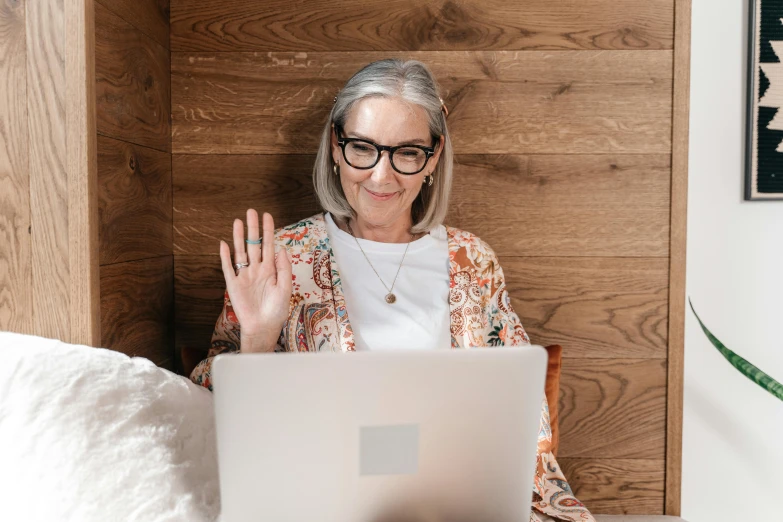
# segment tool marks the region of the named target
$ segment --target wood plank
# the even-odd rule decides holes
[[[172,53],[172,147],[175,153],[224,154],[260,153],[287,154],[314,153],[335,96],[350,76],[370,61],[388,57],[415,58],[427,63],[440,82],[442,95],[450,111],[449,128],[455,150],[461,154],[578,153],[671,153],[671,51],[641,52],[630,51],[496,52],[438,52],[201,53]]]
[[[225,281],[221,269],[219,256],[192,256],[174,255],[175,344],[178,356],[183,347],[203,351],[204,358],[209,349],[214,326],[222,310]]]
[[[210,0],[181,0],[172,4],[171,25],[173,50],[231,51],[235,50],[312,51],[330,50],[355,51],[513,49],[670,49],[672,45],[673,0],[594,0],[588,3],[567,1],[535,0],[508,2],[501,0],[468,1],[434,0],[423,2],[412,0],[369,0],[362,2],[316,0],[296,5],[284,0],[215,2]]]
[[[30,178],[28,153],[27,90],[25,8],[24,1],[0,9],[0,61],[0,155],[0,330],[33,335],[33,309],[30,225],[31,220],[30,197]]]
[[[665,359],[667,355],[668,260],[664,258],[554,258],[500,257],[512,303],[532,341],[540,345],[559,344],[563,346],[565,358],[648,358]]]
[[[666,415],[666,360],[614,359],[582,359],[564,358],[562,366],[559,408],[560,444],[557,458],[614,458],[655,459],[662,463],[665,455]],[[569,354],[567,345],[563,354]]]
[[[549,256],[667,256],[668,230],[669,158],[662,156],[474,156],[457,156],[455,182],[447,224],[475,232],[491,245],[499,255]],[[314,195],[311,179],[314,155],[173,155],[174,198],[174,249],[177,254],[214,254],[219,238],[229,240],[233,218],[244,216],[247,207],[270,211],[280,227],[319,211]],[[498,193],[507,201],[502,212],[497,211]]]
[[[170,0],[95,0],[99,3],[155,41],[167,49],[170,47],[169,26]]]
[[[579,499],[594,513],[610,514],[649,515],[663,515],[664,460],[614,459],[557,459]]]
[[[604,155],[536,155],[532,156],[458,155],[456,161],[453,190],[447,224],[474,232],[490,244],[499,255],[540,256],[668,256],[670,160],[668,156]]]
[[[174,358],[173,337],[173,262],[172,255],[100,266],[102,339],[101,346],[119,351],[129,355],[145,357],[156,363],[161,363]]]
[[[36,335],[71,342],[71,329],[69,238],[68,209],[69,205],[66,136],[66,104],[65,23],[63,10],[44,2],[27,2],[26,6],[27,98],[29,152],[32,265],[32,284],[34,329]]]
[[[107,264],[172,254],[172,209],[171,154],[105,137],[98,137],[98,159],[99,185],[98,202],[100,213],[100,264]]]
[[[232,224],[235,218],[245,220],[247,208],[254,208],[261,212],[270,212],[275,220],[276,227],[283,226],[314,214],[319,208],[315,199],[312,181],[313,156],[271,156],[173,155],[174,212],[174,251],[178,254],[218,254],[220,238],[233,245]]]
[[[667,424],[666,482],[665,511],[667,515],[679,516],[681,503],[684,355],[686,279],[687,214],[688,186],[690,66],[691,0],[676,0],[676,44],[674,64],[673,129],[672,175],[670,261],[669,330]]]
[[[71,343],[95,346],[100,345],[100,298],[98,228],[96,116],[95,111],[95,39],[94,5],[92,0],[66,3],[65,21],[66,139],[67,148],[66,155],[68,178],[68,237],[70,270]]]
[[[107,9],[101,3],[95,3],[95,18],[96,108],[98,133],[115,138],[164,151],[171,151],[170,100],[170,60],[168,50]]]

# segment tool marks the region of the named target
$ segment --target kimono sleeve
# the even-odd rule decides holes
[[[194,383],[205,387],[212,391],[211,366],[215,357],[221,354],[240,353],[241,339],[240,325],[233,310],[227,289],[224,293],[224,305],[215,325],[207,358],[200,362],[191,373],[190,378]],[[284,351],[284,339],[281,333],[276,351]]]
[[[486,278],[489,283],[489,301],[488,306],[489,314],[489,325],[490,329],[487,341],[491,345],[518,346],[531,344],[528,336],[522,325],[519,317],[513,309],[505,282],[504,273],[494,252],[489,246],[485,245],[489,260]]]
[[[543,522],[552,519],[559,521],[576,522],[596,522],[585,505],[576,498],[566,478],[560,468],[552,451],[552,437],[548,404],[545,396],[542,405],[542,412],[539,430],[537,455],[533,489],[532,511],[530,522]]]

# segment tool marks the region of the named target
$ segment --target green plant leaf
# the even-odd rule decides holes
[[[708,330],[699,317],[689,298],[689,303],[693,312],[707,337],[718,350],[729,362],[733,366],[749,379],[753,381],[779,399],[783,401],[783,385],[777,381],[748,361],[729,349]]]

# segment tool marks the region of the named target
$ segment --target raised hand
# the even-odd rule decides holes
[[[232,264],[230,248],[224,241],[220,241],[221,264],[230,300],[240,325],[241,345],[241,352],[268,351],[274,350],[278,338],[287,317],[292,289],[292,273],[291,262],[285,249],[275,254],[274,235],[274,221],[269,213],[263,213],[263,235],[259,236],[259,224],[258,213],[252,209],[247,209],[247,231],[249,241],[256,241],[262,236],[262,244],[245,243],[244,224],[239,218],[233,222],[234,264],[249,264],[237,270]]]

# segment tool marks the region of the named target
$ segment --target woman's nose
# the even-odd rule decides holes
[[[382,151],[378,162],[373,169],[372,178],[376,183],[381,184],[388,182],[394,177],[394,171],[391,165],[389,151]]]

